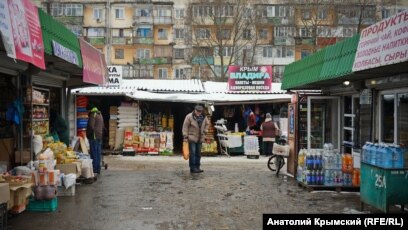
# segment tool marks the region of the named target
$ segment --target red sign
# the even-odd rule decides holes
[[[42,69],[45,69],[44,55],[44,51],[41,26],[39,21],[38,10],[36,6],[32,4],[30,0],[9,0],[5,1],[1,1],[0,8],[0,15],[2,23],[1,23],[0,29],[2,33],[3,42],[5,45],[8,56],[14,58],[31,63],[36,66]]]
[[[231,91],[271,91],[272,75],[272,66],[228,66],[228,73],[229,76],[228,81],[228,90]]]
[[[80,43],[81,51],[83,63],[83,81],[89,83],[101,85],[105,84],[108,75],[107,72],[107,68],[105,60],[101,52],[85,41],[81,38],[79,39]]]

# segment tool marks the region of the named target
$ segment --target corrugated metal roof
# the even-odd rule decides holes
[[[127,80],[127,79],[122,81],[121,87],[89,87],[78,89],[73,92],[74,94],[78,94],[99,95],[103,94],[112,95],[123,95],[130,94],[136,91],[162,92],[174,92],[197,93],[201,93],[205,91],[202,82],[199,80],[178,80],[144,79],[137,79]]]
[[[68,29],[61,23],[56,20],[51,16],[47,14],[42,10],[38,9],[40,24],[41,24],[42,34],[44,49],[45,53],[49,55],[53,55],[53,51],[52,42],[53,40],[57,42],[67,48],[71,50],[77,55],[78,61],[78,67],[83,67],[82,60],[81,51],[79,43],[77,36]]]
[[[285,70],[282,85],[282,89],[298,89],[319,81],[328,80],[344,76],[352,73],[352,68],[360,36],[358,33],[356,35],[330,46],[324,48],[314,54],[296,62],[290,64],[285,67]]]
[[[205,81],[207,82],[203,82],[205,90],[208,93],[215,93],[236,94],[283,94],[287,93],[287,91],[281,89],[281,83],[272,83],[272,90],[270,91],[228,91],[228,83],[226,82],[219,82]]]

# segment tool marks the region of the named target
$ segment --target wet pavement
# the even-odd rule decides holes
[[[230,157],[202,157],[202,167],[205,171],[200,174],[190,174],[188,167],[188,161],[183,160],[181,156],[166,157],[162,156],[139,156],[133,157],[111,156],[105,156],[105,161],[109,166],[108,170],[103,170],[102,174],[95,183],[77,185],[75,197],[58,197],[58,210],[52,213],[46,213],[24,212],[9,219],[8,226],[10,230],[25,229],[143,229],[262,229],[262,213],[358,213],[360,205],[359,192],[340,192],[331,191],[309,192],[298,186],[294,179],[282,172],[278,177],[266,167],[267,158],[251,159],[242,156]],[[368,213],[377,211],[368,207]]]

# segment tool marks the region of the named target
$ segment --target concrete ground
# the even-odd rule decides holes
[[[267,213],[359,213],[360,201],[359,192],[347,192],[321,191],[309,192],[298,186],[294,179],[282,172],[278,177],[268,169],[266,163],[268,158],[262,156],[258,159],[248,159],[243,156],[238,156],[229,158],[225,156],[202,158],[202,167],[205,171],[200,174],[190,174],[188,167],[188,161],[183,160],[181,156],[139,156],[133,157],[111,156],[105,156],[105,161],[109,166],[108,170],[103,170],[102,174],[95,183],[78,185],[75,197],[58,197],[58,208],[56,212],[46,213],[24,212],[9,219],[8,227],[12,230],[23,229],[110,229],[258,229],[262,229],[262,214]],[[368,207],[368,212],[377,212],[372,208]]]

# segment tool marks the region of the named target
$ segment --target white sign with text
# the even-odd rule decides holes
[[[122,66],[108,66],[109,79],[108,86],[111,87],[118,87],[122,84],[123,74],[123,70]]]

